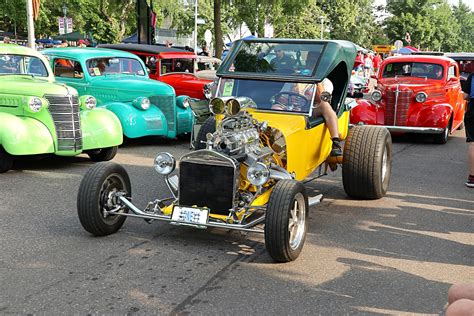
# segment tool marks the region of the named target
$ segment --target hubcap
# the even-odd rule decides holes
[[[116,215],[108,215],[107,211],[108,212],[115,208],[117,206],[117,202],[116,193],[122,191],[126,191],[126,187],[125,182],[121,175],[117,174],[112,174],[107,177],[102,184],[99,196],[99,206],[103,216],[104,221],[108,222],[110,224],[114,224],[120,217]]]
[[[300,192],[294,197],[292,208],[290,209],[289,226],[288,224],[289,236],[289,242],[291,249],[295,250],[299,248],[303,240],[305,234],[306,210],[306,206],[304,197]]]

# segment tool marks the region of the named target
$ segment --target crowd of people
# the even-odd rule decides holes
[[[354,65],[354,69],[357,74],[366,78],[370,78],[371,75],[377,73],[379,67],[382,61],[381,55],[377,53],[363,53],[362,51],[358,51],[355,61]]]

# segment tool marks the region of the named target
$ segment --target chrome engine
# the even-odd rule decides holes
[[[208,135],[208,145],[209,149],[212,149],[230,156],[236,156],[257,151],[261,148],[259,138],[260,140],[258,127],[250,116],[244,114],[237,117],[231,117],[225,118],[212,135]]]

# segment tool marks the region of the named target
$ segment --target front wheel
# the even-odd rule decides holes
[[[301,183],[294,180],[280,180],[274,187],[269,200],[266,213],[265,224],[265,242],[266,248],[272,258],[278,262],[287,262],[295,260],[299,255],[303,247],[307,230],[308,212],[308,202],[304,187]]]
[[[451,122],[450,122],[443,131],[443,132],[434,136],[434,143],[439,144],[446,144],[448,140],[451,127]]]
[[[209,133],[214,133],[216,130],[216,121],[214,117],[210,115],[202,125],[200,128],[195,141],[195,148],[196,150],[205,149],[206,147],[207,137],[205,136]]]
[[[101,161],[108,161],[114,158],[117,152],[118,148],[118,146],[114,146],[114,147],[103,148],[98,150],[88,151],[87,153],[92,161],[96,162]]]
[[[13,163],[14,161],[13,157],[9,154],[0,146],[0,173],[3,173],[9,170],[13,167]]]
[[[84,229],[94,235],[101,236],[112,234],[119,230],[125,221],[126,216],[116,215],[108,215],[107,212],[114,209],[119,205],[116,193],[122,193],[127,197],[131,198],[131,186],[128,174],[124,168],[119,164],[108,162],[103,162],[94,165],[88,170],[80,184],[77,200],[77,208],[79,219]],[[123,209],[124,213],[128,210]]]
[[[350,131],[345,141],[343,156],[343,166],[342,175],[344,190],[350,197],[364,199],[378,199],[384,196],[388,189],[391,173],[392,144],[390,132],[385,128],[374,126],[355,126]]]

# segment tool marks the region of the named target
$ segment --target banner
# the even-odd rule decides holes
[[[59,17],[58,19],[59,31],[59,35],[61,35],[65,34],[65,18],[63,17]]]
[[[73,22],[72,18],[67,18],[66,21],[66,33],[71,33],[73,30]]]

